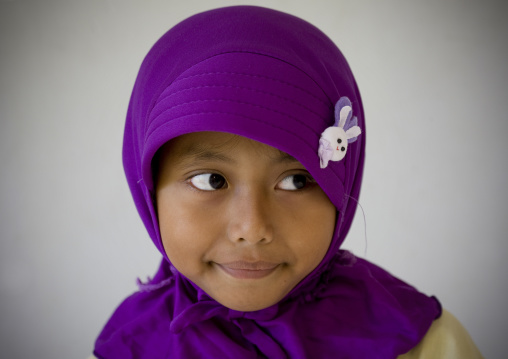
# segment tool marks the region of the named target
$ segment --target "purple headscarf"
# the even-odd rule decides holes
[[[363,170],[366,133],[362,103],[354,77],[343,55],[327,36],[309,23],[290,15],[259,7],[239,6],[213,10],[192,16],[175,26],[159,39],[143,61],[131,97],[125,130],[123,156],[126,175],[136,206],[152,240],[164,258],[155,277],[122,303],[108,322],[97,340],[94,354],[99,358],[310,358],[393,358],[413,348],[423,337],[434,319],[441,314],[437,299],[428,297],[376,266],[339,249],[352,223],[360,190]],[[176,270],[169,261],[163,248],[155,209],[152,160],[159,149],[168,141],[180,135],[200,131],[220,131],[244,136],[277,148],[293,156],[304,165],[337,208],[337,221],[334,236],[322,262],[281,301],[273,306],[255,312],[239,312],[222,306]],[[334,124],[334,104],[345,96],[351,101],[352,112],[362,133],[348,148],[345,158],[321,168],[318,150],[321,132]]]

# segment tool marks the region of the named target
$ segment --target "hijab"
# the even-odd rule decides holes
[[[130,100],[124,134],[123,160],[126,176],[136,207],[149,235],[163,258],[155,276],[121,304],[106,324],[96,342],[94,354],[99,358],[325,358],[393,358],[410,350],[422,339],[432,322],[441,312],[438,300],[425,295],[373,264],[340,249],[353,220],[360,192],[365,156],[366,129],[362,102],[356,82],[344,56],[332,41],[317,28],[301,19],[275,10],[251,6],[236,6],[212,10],[195,15],[174,26],[155,43],[141,65]],[[178,136],[198,131],[219,131],[243,136],[277,148],[294,157],[304,165],[337,209],[337,219],[331,244],[321,263],[279,302],[267,308],[251,312],[240,312],[224,307],[180,273],[170,262],[163,248],[155,207],[153,165],[157,152],[165,143]],[[333,126],[340,127],[348,134],[348,128],[356,126],[361,130],[348,138],[347,150],[340,161],[332,159],[323,167],[322,132]],[[340,113],[343,106],[348,106],[348,113]]]

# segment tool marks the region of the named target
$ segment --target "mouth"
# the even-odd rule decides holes
[[[265,262],[261,261],[257,262],[237,261],[232,262],[224,263],[217,263],[218,267],[231,276],[235,278],[242,279],[259,279],[267,276],[276,270],[280,265],[276,263]]]

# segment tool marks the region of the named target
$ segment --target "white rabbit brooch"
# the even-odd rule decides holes
[[[352,117],[352,105],[350,99],[344,96],[339,99],[335,106],[335,124],[332,126],[327,128],[320,136],[318,153],[320,160],[320,168],[326,168],[329,161],[340,161],[345,157],[347,150],[349,144],[355,142],[361,133],[361,129],[358,125],[357,117]]]

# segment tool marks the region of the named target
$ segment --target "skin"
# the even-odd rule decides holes
[[[161,152],[156,183],[156,199],[160,230],[164,247],[169,259],[178,270],[217,301],[228,308],[240,311],[253,311],[263,309],[277,303],[321,262],[330,244],[335,225],[336,209],[302,164],[292,157],[272,147],[240,136],[217,132],[199,132],[181,136],[172,140],[164,146]]]

